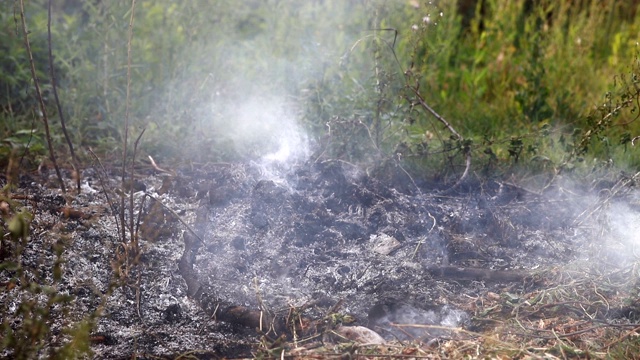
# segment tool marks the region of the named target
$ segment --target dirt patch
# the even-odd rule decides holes
[[[105,201],[105,189],[118,189],[117,175],[101,179],[90,169],[85,174],[82,194],[64,197],[41,179],[24,177],[12,196],[33,214],[30,239],[18,256],[18,246],[7,239],[2,243],[3,262],[19,261],[26,277],[6,268],[0,272],[2,310],[6,325],[15,330],[26,324],[18,309],[25,296],[39,298],[27,291],[25,279],[48,285],[73,299],[49,310],[51,331],[38,354],[43,355],[70,339],[64,329],[102,307],[90,345],[96,358],[175,356],[188,353],[203,358],[253,356],[259,351],[287,348],[275,344],[281,334],[294,342],[316,334],[325,334],[310,342],[325,346],[353,339],[359,326],[373,330],[387,341],[407,341],[434,346],[444,339],[459,341],[464,331],[489,331],[488,314],[509,318],[508,312],[532,302],[532,296],[559,284],[587,286],[595,273],[614,279],[613,274],[633,275],[635,239],[627,232],[638,220],[633,187],[594,193],[579,187],[555,186],[540,195],[508,183],[490,181],[464,184],[455,195],[444,196],[425,185],[416,184],[399,168],[388,170],[380,177],[339,161],[309,162],[289,168],[266,167],[255,164],[213,164],[167,176],[142,170],[135,199],[140,215],[141,254],[134,267],[124,269],[114,265],[115,255],[124,252],[115,219],[118,205]],[[611,289],[611,294],[600,290],[601,302],[582,311],[604,321],[634,322],[633,289]],[[58,261],[64,274],[57,280],[51,273]],[[58,259],[55,244],[64,245]],[[349,336],[325,336],[336,331]],[[193,234],[176,217],[188,223]]]

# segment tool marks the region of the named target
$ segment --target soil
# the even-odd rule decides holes
[[[70,338],[65,330],[100,309],[90,341],[94,359],[176,357],[186,354],[200,358],[253,357],[262,349],[272,347],[281,334],[290,340],[342,327],[349,336],[361,325],[374,331],[387,341],[410,341],[428,344],[457,335],[446,328],[485,331],[489,326],[478,319],[478,301],[502,293],[517,298],[542,288],[565,267],[587,265],[611,272],[625,271],[638,261],[633,253],[638,214],[636,191],[627,181],[623,190],[612,185],[607,188],[565,184],[559,179],[539,194],[509,182],[470,179],[453,192],[442,192],[443,184],[417,183],[396,165],[368,171],[340,161],[305,162],[289,167],[275,164],[241,163],[206,164],[168,174],[149,168],[138,169],[134,193],[135,214],[126,216],[139,228],[137,247],[122,238],[117,220],[120,207],[120,177],[88,169],[84,172],[81,194],[63,195],[56,187],[53,174],[23,175],[11,197],[31,212],[30,237],[23,249],[5,237],[0,253],[4,262],[17,261],[24,270],[24,277],[5,267],[0,272],[2,318],[14,331],[26,323],[18,310],[26,296],[46,301],[41,294],[33,295],[25,285],[27,281],[51,286],[60,294],[70,295],[73,300],[49,307],[48,321],[51,331],[37,356],[45,356]],[[633,320],[634,311],[622,307],[609,309],[602,317]],[[60,249],[62,276],[55,278],[56,249]],[[314,343],[334,343],[342,340],[321,335]],[[0,356],[12,357],[12,350],[5,350]],[[403,328],[400,324],[424,325]]]

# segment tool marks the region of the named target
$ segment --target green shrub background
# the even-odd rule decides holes
[[[500,174],[516,169],[560,168],[587,154],[589,167],[603,160],[636,169],[639,164],[629,140],[639,134],[632,103],[606,124],[606,131],[584,143],[587,151],[576,157],[576,143],[600,120],[597,109],[610,100],[614,108],[624,92],[621,74],[635,82],[638,46],[638,16],[635,2],[599,1],[522,1],[488,0],[481,4],[468,1],[343,1],[335,0],[201,1],[137,0],[132,47],[131,132],[134,137],[145,127],[142,151],[162,160],[221,161],[247,159],[277,148],[271,130],[283,127],[301,127],[309,138],[321,144],[333,125],[332,141],[326,154],[359,162],[399,154],[418,170],[443,168],[461,153],[463,145],[454,143],[441,125],[417,106],[411,87],[417,88],[423,99],[465,137],[477,167]],[[116,157],[122,144],[126,92],[127,34],[131,1],[56,1],[53,10],[53,48],[61,100],[73,140],[82,155],[90,147],[106,158]],[[2,25],[1,48],[2,155],[7,158],[13,149],[29,146],[32,154],[44,156],[38,112],[34,108],[33,87],[14,2],[0,3]],[[48,105],[58,152],[66,153],[50,89],[46,57],[47,1],[27,1],[27,23]]]

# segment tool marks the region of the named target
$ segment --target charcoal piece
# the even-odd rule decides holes
[[[165,320],[170,323],[174,323],[180,320],[182,316],[182,310],[179,304],[172,304],[165,309],[164,314]]]

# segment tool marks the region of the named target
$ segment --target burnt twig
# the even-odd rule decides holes
[[[131,48],[133,33],[135,6],[136,1],[132,0],[127,49],[127,83],[126,90],[125,113],[122,160],[122,190],[125,191],[126,187],[126,175],[127,153],[127,147],[129,127],[130,108],[131,106],[130,99],[131,77]],[[121,232],[122,242],[126,241],[125,210],[125,197],[121,196],[120,220],[123,225]],[[132,193],[133,187],[133,177],[129,188]]]
[[[496,282],[508,282],[519,281],[531,275],[529,272],[517,270],[495,270],[471,267],[445,266],[431,266],[426,268],[426,271],[434,277],[454,279],[457,280],[472,280]]]

